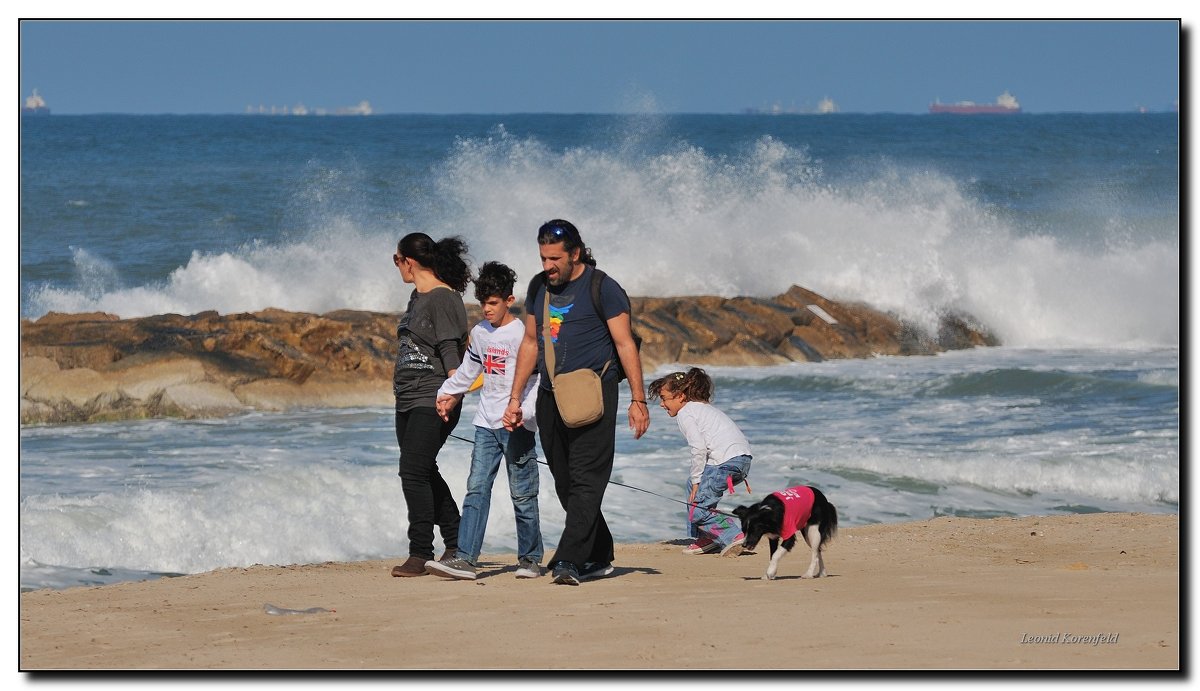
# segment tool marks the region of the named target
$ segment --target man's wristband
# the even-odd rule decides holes
[[[630,404],[635,403],[640,403],[645,405],[646,404],[646,400],[642,399],[632,399]]]

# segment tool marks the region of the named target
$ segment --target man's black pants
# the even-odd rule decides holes
[[[604,401],[604,416],[589,426],[571,429],[564,425],[558,411],[553,393],[542,388],[538,392],[536,415],[542,448],[554,479],[556,492],[566,515],[564,529],[550,564],[560,561],[572,562],[579,569],[586,562],[608,563],[614,559],[613,539],[601,511],[601,504],[612,472],[615,450],[615,428],[618,397],[618,382],[614,379],[602,382]]]

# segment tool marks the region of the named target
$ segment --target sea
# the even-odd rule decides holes
[[[539,269],[535,230],[552,217],[573,220],[603,268],[635,296],[775,296],[798,284],[835,300],[862,301],[932,330],[944,313],[965,313],[997,335],[1001,345],[939,354],[749,367],[707,367],[717,386],[713,402],[739,424],[754,447],[750,483],[721,502],[727,509],[799,483],[818,485],[836,506],[842,527],[954,517],[987,518],[1104,512],[1178,513],[1180,498],[1180,124],[1177,114],[864,115],[639,114],[573,114],[305,116],[58,116],[20,122],[20,316],[99,311],[129,317],[281,309],[319,313],[345,308],[400,312],[409,293],[390,260],[398,238],[413,230],[465,238],[474,264],[497,259],[515,268],[522,282]],[[408,552],[392,410],[376,408],[256,411],[225,418],[21,426],[19,434],[20,590],[97,585],[256,565],[401,558]],[[688,448],[673,419],[654,407],[649,431],[640,440],[619,423],[614,471],[603,509],[618,542],[674,541],[684,538]],[[468,397],[462,420],[438,457],[441,470],[461,503],[470,459],[474,400]],[[484,555],[515,552],[514,518],[502,470],[493,497]],[[544,465],[539,499],[547,559],[562,531],[563,513]],[[691,363],[648,371],[647,380]]]

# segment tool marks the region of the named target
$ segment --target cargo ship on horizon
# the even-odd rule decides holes
[[[31,96],[27,97],[21,110],[21,115],[49,115],[51,111],[35,87]]]
[[[951,104],[946,104],[936,101],[929,106],[929,113],[966,114],[1015,114],[1021,112],[1021,107],[1017,100],[1006,89],[997,99],[995,103],[980,104],[970,101],[962,101]]]

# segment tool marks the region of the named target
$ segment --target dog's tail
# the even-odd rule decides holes
[[[837,510],[818,489],[812,487],[814,494],[814,507],[813,512],[816,516],[819,528],[820,540],[820,545],[824,545],[831,540],[837,534],[838,522]]]

